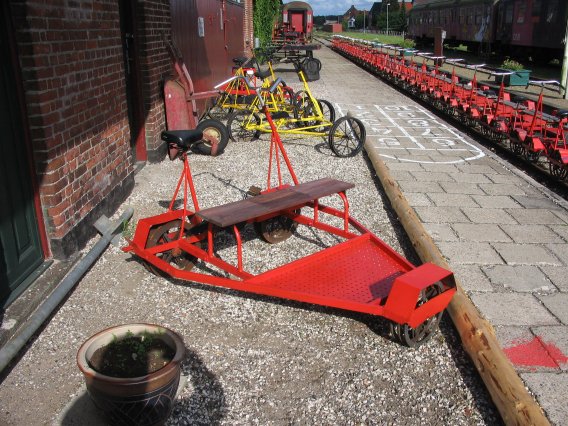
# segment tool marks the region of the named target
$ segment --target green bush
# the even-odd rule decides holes
[[[514,60],[507,57],[503,62],[500,67],[504,69],[515,71],[523,70],[524,66],[520,63]]]
[[[280,9],[280,2],[277,0],[257,0],[254,2],[253,15],[254,35],[259,38],[261,47],[263,47],[271,43],[274,23],[279,15]]]

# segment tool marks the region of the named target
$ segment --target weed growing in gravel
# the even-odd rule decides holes
[[[131,220],[125,220],[122,224],[122,235],[125,239],[130,240],[133,238],[135,230],[135,225],[133,221]]]

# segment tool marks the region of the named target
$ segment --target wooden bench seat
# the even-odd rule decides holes
[[[250,220],[254,218],[283,211],[318,199],[323,197],[345,191],[354,187],[354,184],[330,178],[324,178],[314,181],[308,182],[267,193],[219,206],[198,211],[196,214],[204,220],[217,226],[221,227],[225,227]]]

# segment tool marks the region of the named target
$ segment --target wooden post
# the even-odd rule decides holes
[[[480,314],[456,279],[457,291],[447,310],[460,335],[463,347],[472,360],[506,425],[550,425],[540,406],[527,391],[522,381],[501,348],[496,338],[492,327]],[[450,269],[436,246],[390,174],[384,162],[374,150],[368,150],[368,154],[389,199],[398,217],[418,254],[423,262],[431,262],[445,268]]]

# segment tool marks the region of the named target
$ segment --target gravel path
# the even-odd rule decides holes
[[[499,424],[500,420],[483,386],[460,346],[458,338],[447,318],[443,319],[441,332],[420,349],[409,349],[391,341],[387,336],[388,326],[379,318],[165,279],[149,274],[137,260],[113,247],[96,263],[0,385],[0,424],[19,425],[42,424],[88,424],[77,409],[58,419],[63,406],[83,391],[82,378],[75,364],[75,355],[80,343],[100,329],[119,323],[138,322],[160,323],[182,334],[189,351],[183,369],[189,379],[176,404],[169,425],[202,424],[441,424],[461,425]],[[286,138],[286,148],[300,180],[307,181],[329,176],[355,183],[356,187],[348,192],[352,215],[399,252],[416,261],[410,245],[388,208],[371,166],[363,154],[349,160],[335,158],[323,139]],[[193,155],[191,164],[201,207],[205,208],[240,199],[250,185],[265,186],[269,139],[265,134],[258,142],[230,143],[223,156],[215,158]],[[279,245],[269,246],[256,238],[251,226],[245,233],[245,268],[257,272],[305,255],[333,242],[318,233],[299,228],[298,235]],[[148,165],[137,174],[135,188],[127,203],[135,208],[135,219],[160,213],[166,208],[182,163],[166,161]],[[326,87],[322,81],[310,85],[319,98],[327,98]],[[226,259],[235,259],[235,248],[229,244],[218,253]]]

